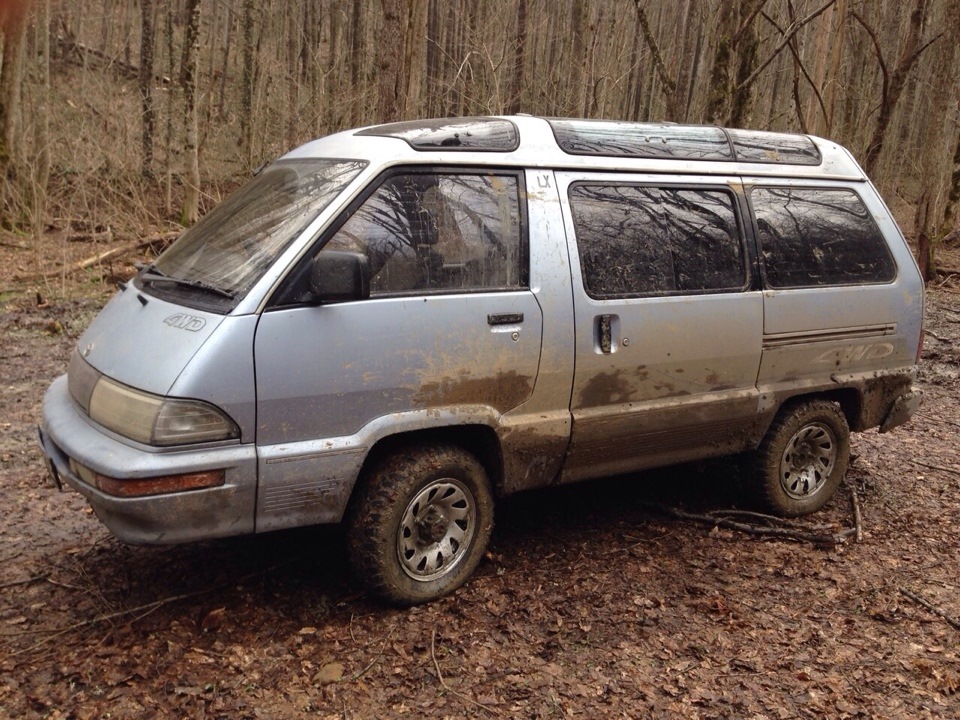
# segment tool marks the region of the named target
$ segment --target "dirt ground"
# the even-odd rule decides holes
[[[493,717],[524,718],[960,718],[960,456],[960,292],[948,285],[928,293],[927,333],[919,384],[926,394],[919,416],[889,435],[858,434],[846,485],[827,509],[803,521],[803,533],[834,534],[853,527],[851,489],[857,490],[864,536],[826,545],[731,530],[673,516],[654,504],[704,514],[743,504],[736,464],[715,462],[512,497],[500,503],[491,549],[471,582],[453,596],[409,611],[386,608],[360,594],[346,570],[343,538],[336,528],[310,529],[176,547],[130,548],[112,538],[76,493],[58,493],[47,478],[35,442],[43,390],[61,372],[80,333],[112,291],[95,273],[37,281],[34,251],[8,243],[0,254],[0,718],[280,718]],[[941,255],[944,264],[960,268],[960,253]],[[120,261],[109,273],[132,272]],[[90,247],[69,250],[81,258]]]

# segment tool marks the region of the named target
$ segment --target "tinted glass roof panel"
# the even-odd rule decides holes
[[[780,164],[809,165],[819,165],[822,159],[818,149],[811,139],[804,135],[730,129],[728,133],[734,146],[737,160],[741,162],[756,162]]]
[[[519,143],[519,135],[514,123],[504,119],[480,117],[467,117],[453,119],[409,121],[376,126],[357,132],[357,136],[373,136],[394,137],[407,141],[415,150],[426,151],[494,151],[507,152],[515,150]]]
[[[576,155],[596,155],[649,158],[719,161],[733,161],[733,155],[725,133],[720,128],[707,126],[683,126],[667,124],[605,121],[548,119],[558,144],[565,153]]]

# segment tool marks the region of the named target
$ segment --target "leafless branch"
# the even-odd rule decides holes
[[[787,29],[784,37],[772,52],[768,58],[756,68],[753,73],[735,88],[735,90],[740,90],[748,86],[754,82],[766,68],[779,54],[788,44],[793,37],[798,32],[807,24],[824,12],[837,1],[835,0],[827,0],[826,3],[800,20],[792,24]]]
[[[804,530],[793,526],[777,527],[755,525],[712,514],[702,514],[692,513],[669,506],[651,505],[650,508],[683,520],[690,520],[715,527],[723,527],[741,532],[767,537],[772,537],[810,543],[818,547],[830,548],[842,543],[848,537],[857,533],[854,528],[828,534]]]
[[[874,30],[870,27],[859,13],[855,10],[851,10],[850,14],[865,30],[873,43],[875,52],[882,75],[881,98],[881,105],[884,106],[888,103],[889,87],[889,72],[885,61],[880,43]]]
[[[910,459],[911,463],[930,469],[942,471],[958,475],[960,475],[960,469],[950,467],[946,466],[923,462],[918,460]]]
[[[219,586],[169,597],[158,600],[138,606],[110,613],[100,615],[68,626],[58,631],[53,632],[45,638],[26,648],[10,653],[10,656],[21,655],[35,650],[53,640],[78,630],[112,620],[142,613],[141,617],[165,605],[211,593],[223,588],[225,586]]]
[[[817,100],[824,118],[829,120],[824,100],[820,91],[803,62],[796,45],[796,40],[794,36],[787,45],[793,57],[795,64],[809,85]],[[783,35],[785,32],[774,19],[765,13],[761,15]],[[798,118],[803,122],[800,116],[799,98],[796,97]]]
[[[767,3],[768,0],[758,0],[755,7],[751,9],[750,13],[742,23],[735,33],[732,42],[732,44],[736,45],[742,36],[754,21],[758,14],[760,14]]]
[[[651,31],[646,13],[642,5],[642,0],[635,0],[635,4],[638,20],[646,43],[652,54],[655,68],[664,86],[667,99],[668,114],[673,120],[675,113],[675,103],[676,83],[668,74],[661,52]]]
[[[389,641],[397,627],[397,623],[395,623],[386,635],[377,654],[368,665],[348,679],[347,682],[354,682],[362,677],[380,660]]]
[[[470,697],[459,692],[447,684],[440,669],[435,652],[435,644],[436,630],[432,629],[430,651],[433,664],[437,674],[438,680],[445,691],[449,692],[465,702],[480,708],[490,713],[499,716],[503,715],[498,709],[479,702]]]
[[[855,526],[855,540],[859,543],[863,541],[862,518],[859,497],[856,487],[852,483],[850,487],[851,497],[851,503]]]
[[[20,586],[48,579],[50,573],[46,573],[29,578],[0,584],[0,589],[3,589]]]
[[[960,621],[954,618],[922,597],[905,588],[901,587],[900,592],[907,597],[913,600],[944,620],[955,629],[960,630]]]

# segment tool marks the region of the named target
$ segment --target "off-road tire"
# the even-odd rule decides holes
[[[755,454],[753,475],[759,503],[765,510],[782,517],[796,517],[814,512],[824,507],[834,495],[847,469],[850,451],[850,430],[844,414],[836,404],[825,400],[811,400],[788,404],[781,409]]]
[[[453,592],[470,577],[483,555],[492,530],[494,503],[490,484],[484,468],[472,454],[456,446],[433,444],[403,449],[383,459],[361,479],[348,518],[348,544],[351,566],[357,580],[376,596],[398,606],[409,606],[429,601]],[[445,492],[453,506],[443,507]],[[444,550],[450,554],[437,566],[437,557],[444,557]],[[434,533],[446,534],[434,543]],[[423,522],[411,522],[415,517],[423,517]]]

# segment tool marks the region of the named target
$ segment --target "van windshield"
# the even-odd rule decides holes
[[[228,313],[263,275],[273,262],[364,167],[366,162],[334,159],[284,160],[273,164],[206,215],[183,235],[136,279],[139,287],[147,286],[156,294],[215,312]]]

